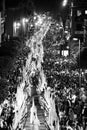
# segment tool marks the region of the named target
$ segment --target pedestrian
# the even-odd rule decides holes
[[[36,117],[37,111],[37,109],[34,102],[34,98],[32,99],[33,101],[32,102],[32,106],[30,110],[30,123],[32,124],[34,121]]]

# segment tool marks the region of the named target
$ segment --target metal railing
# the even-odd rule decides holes
[[[27,119],[30,114],[30,108],[29,110],[28,108],[28,110],[21,119],[21,120],[18,125],[16,129],[17,130],[19,129],[19,124],[23,124],[23,130],[26,126]],[[34,130],[36,126],[37,127],[38,127],[39,130],[40,130],[41,127],[43,127],[43,125],[39,125],[39,126],[35,124],[31,124],[29,121],[29,127],[32,129],[30,130]],[[49,130],[49,125],[48,125],[46,120],[46,116],[44,114],[44,123],[41,123],[45,125],[45,129]],[[49,110],[45,104],[46,103],[41,102],[43,103],[40,103],[42,105],[43,104],[43,110],[47,112],[47,114]],[[44,97],[41,95],[35,95],[33,96],[34,98],[37,97],[41,96],[45,102],[46,102]],[[29,108],[31,107],[31,105],[32,97],[29,98],[31,99],[28,98],[26,101],[26,103],[28,99],[29,99],[30,105],[29,103]]]

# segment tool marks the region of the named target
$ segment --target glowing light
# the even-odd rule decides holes
[[[13,26],[16,33],[16,29],[19,29],[21,25],[19,22],[15,22],[14,21]]]
[[[59,29],[63,29],[64,28],[60,26]]]
[[[85,10],[85,14],[87,15],[87,10]]]
[[[14,22],[13,25],[16,29],[16,22]]]
[[[67,57],[69,54],[68,50],[63,50],[62,53],[63,56]]]
[[[19,23],[20,22],[16,23],[16,28],[18,28],[22,25]]]
[[[29,20],[26,18],[25,21],[27,24]]]
[[[13,23],[14,32],[16,33],[16,22]]]
[[[69,46],[65,47],[68,49],[69,49]]]
[[[31,24],[30,27],[33,27],[33,24]]]
[[[38,19],[36,18],[38,17],[34,16],[34,20]]]
[[[35,24],[36,26],[40,26],[42,23],[43,22],[43,18],[42,17],[38,15],[37,18],[37,22]]]
[[[63,6],[66,6],[68,1],[69,0],[64,0],[63,2]]]
[[[23,18],[22,21],[23,26],[25,26],[26,22],[27,24],[29,20],[27,18]]]
[[[22,20],[23,27],[24,25],[25,27],[25,21],[26,21],[24,17]]]
[[[68,32],[66,29],[65,33],[67,34]]]
[[[77,41],[79,39],[77,38],[73,38],[74,41]]]
[[[81,14],[82,14],[80,10],[77,10],[77,16],[81,16]]]

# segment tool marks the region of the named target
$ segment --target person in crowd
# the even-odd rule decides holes
[[[32,100],[32,106],[30,110],[30,122],[32,125],[36,117],[37,111],[37,109],[35,105],[34,98]]]

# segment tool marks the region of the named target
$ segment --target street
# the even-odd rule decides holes
[[[2,52],[0,58],[2,64],[1,67],[2,74],[0,78],[1,80],[2,89],[1,91],[6,94],[6,96],[1,103],[0,108],[0,126],[2,129],[15,130],[29,130],[33,129],[42,130],[64,130],[69,128],[71,130],[86,130],[86,122],[85,117],[86,119],[87,97],[87,91],[86,87],[87,83],[87,73],[86,69],[79,68],[79,67],[75,58],[73,55],[69,55],[69,50],[61,50],[61,44],[64,44],[64,29],[62,23],[53,19],[53,18],[43,14],[37,14],[38,19],[34,24],[34,30],[30,38],[28,35],[28,29],[26,32],[26,38],[22,42],[22,38],[18,43],[17,39],[13,40],[10,39],[7,43],[1,47]],[[4,65],[8,69],[4,70]],[[9,88],[4,89],[3,90],[3,86]],[[5,62],[7,57],[7,62]],[[62,52],[59,51],[64,51]]]

